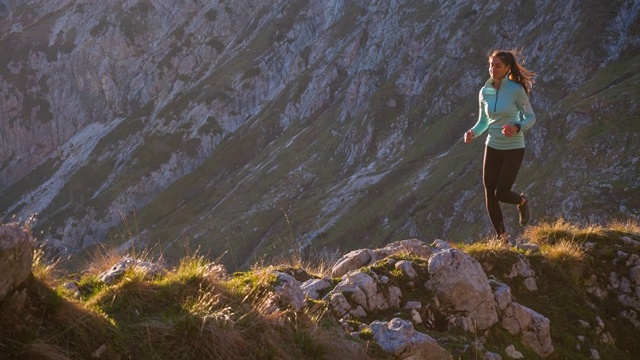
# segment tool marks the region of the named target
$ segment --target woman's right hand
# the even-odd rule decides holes
[[[464,134],[464,143],[469,143],[474,139],[474,135],[473,131],[469,130]]]

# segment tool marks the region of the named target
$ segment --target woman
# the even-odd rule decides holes
[[[518,52],[497,50],[488,55],[490,77],[479,92],[479,118],[475,126],[464,134],[464,142],[469,143],[488,129],[483,165],[483,181],[488,214],[497,235],[503,242],[508,243],[500,202],[517,205],[520,225],[525,226],[531,218],[528,198],[511,190],[519,171],[524,155],[525,142],[523,133],[535,123],[535,116],[528,98],[533,82],[534,73],[525,69],[516,59]]]

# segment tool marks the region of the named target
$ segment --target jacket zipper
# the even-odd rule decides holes
[[[498,89],[496,92],[496,97],[494,105],[494,113],[496,110],[498,97],[499,91]]]

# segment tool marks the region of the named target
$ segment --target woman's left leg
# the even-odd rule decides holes
[[[522,196],[511,190],[516,179],[524,157],[524,148],[519,149],[504,150],[504,156],[500,173],[496,189],[496,196],[500,202],[519,205],[522,201]]]

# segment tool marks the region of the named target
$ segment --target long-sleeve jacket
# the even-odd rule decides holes
[[[481,89],[479,95],[479,119],[472,129],[475,138],[480,135],[488,129],[488,136],[485,144],[490,147],[495,149],[502,150],[525,148],[525,142],[523,133],[531,127],[535,122],[535,115],[532,109],[527,95],[523,87],[518,83],[508,79],[504,78],[501,83],[500,89],[496,90],[493,86],[493,79],[489,79]],[[502,126],[509,124],[520,124],[520,131],[511,136],[505,136],[502,132]]]

